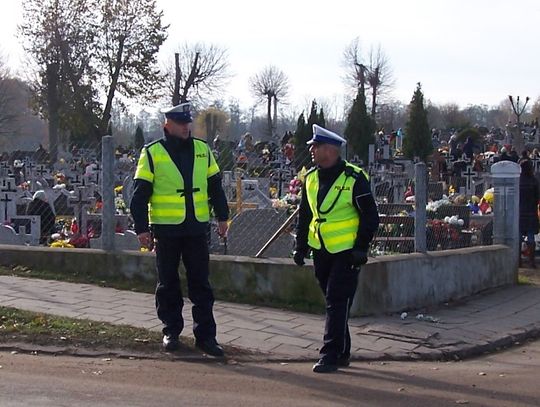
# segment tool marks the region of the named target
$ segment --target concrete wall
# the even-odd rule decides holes
[[[362,315],[386,313],[420,308],[466,297],[486,289],[517,283],[517,272],[507,247],[499,245],[434,252],[380,257],[369,262],[361,271],[356,299],[352,307],[351,315]],[[257,259],[249,257],[221,256],[211,256],[211,278],[217,298],[250,303],[301,306],[304,310],[324,310],[324,301],[310,265],[301,268],[294,265],[291,259]],[[0,265],[7,266],[19,265],[38,270],[49,270],[68,273],[73,270],[98,276],[122,275],[128,278],[139,278],[153,282],[155,277],[154,254],[130,251],[120,252],[107,252],[96,249],[70,249],[0,245]]]

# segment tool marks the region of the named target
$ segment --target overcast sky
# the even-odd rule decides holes
[[[436,103],[481,104],[496,105],[510,94],[531,97],[534,101],[540,94],[540,51],[538,44],[540,25],[540,0],[333,0],[329,1],[309,0],[272,0],[268,1],[220,0],[191,1],[157,0],[158,6],[165,10],[165,22],[170,24],[169,37],[161,52],[169,54],[181,43],[207,42],[228,49],[229,61],[234,76],[228,87],[228,96],[238,98],[244,109],[253,104],[248,85],[249,78],[271,63],[284,71],[290,80],[290,104],[302,108],[311,98],[342,101],[345,91],[343,80],[343,50],[358,36],[365,52],[372,46],[380,45],[389,59],[395,80],[392,97],[408,104],[417,82],[421,82],[426,98]],[[0,16],[1,47],[13,70],[20,68],[21,48],[16,36],[16,26],[21,20],[21,0],[2,0]]]

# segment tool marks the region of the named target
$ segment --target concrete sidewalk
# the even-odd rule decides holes
[[[476,296],[461,304],[442,307],[424,314],[424,320],[416,318],[419,312],[412,312],[404,319],[397,315],[379,317],[355,318],[350,321],[353,359],[376,360],[437,359],[453,359],[477,355],[532,338],[540,337],[540,287],[533,285],[521,285],[502,289]],[[7,276],[0,276],[0,305],[49,314],[129,325],[161,331],[161,325],[155,314],[153,295],[80,284]],[[218,339],[219,343],[262,352],[270,359],[288,359],[293,360],[316,359],[322,340],[324,325],[324,317],[263,307],[216,301],[215,314],[218,326]],[[186,304],[184,311],[186,325],[183,335],[192,336],[190,304]]]

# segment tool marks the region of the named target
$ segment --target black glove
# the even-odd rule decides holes
[[[352,249],[351,252],[351,263],[354,268],[357,268],[367,263],[368,259],[367,254],[367,252],[356,249]]]
[[[304,258],[306,257],[307,253],[306,251],[302,250],[295,250],[293,254],[293,259],[295,263],[299,266],[303,266],[305,263]]]

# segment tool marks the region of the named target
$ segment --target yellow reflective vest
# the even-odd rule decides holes
[[[309,226],[308,245],[315,249],[321,249],[321,238],[324,246],[329,253],[336,253],[353,248],[357,234],[360,218],[360,214],[353,204],[353,187],[358,174],[363,173],[369,179],[367,173],[359,167],[346,162],[346,170],[341,173],[332,186],[319,207],[317,203],[317,197],[319,189],[319,183],[318,170],[307,173],[305,180],[306,186],[307,200],[313,216]]]
[[[191,191],[185,191],[183,177],[162,143],[162,140],[152,143],[142,149],[134,178],[145,180],[153,184],[153,191],[149,204],[149,220],[151,224],[181,224],[186,219],[186,201],[185,197],[188,192],[192,195],[195,217],[200,223],[209,221],[209,211],[207,179],[220,171],[215,159],[208,146],[205,142],[194,138],[194,161]]]

